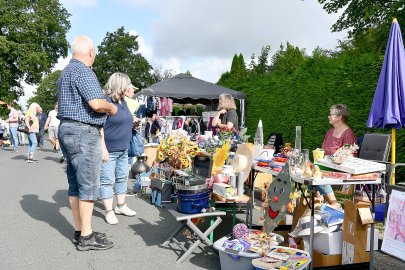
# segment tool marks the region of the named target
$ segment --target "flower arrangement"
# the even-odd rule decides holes
[[[192,163],[190,158],[194,158],[201,150],[196,143],[189,140],[188,137],[181,134],[170,134],[167,139],[163,139],[158,147],[158,151],[157,160],[160,162],[167,161],[170,166],[177,169],[185,169],[190,167]]]
[[[196,137],[196,141],[200,149],[204,149],[208,153],[213,155],[216,150],[216,148],[221,147],[226,143],[229,143],[230,145],[229,151],[235,152],[238,144],[246,142],[251,135],[246,135],[247,129],[246,127],[239,132],[232,129],[224,129],[226,128],[220,130],[216,136],[208,138],[204,136],[200,135]]]
[[[219,132],[218,134],[219,140],[224,142],[226,141],[230,141],[231,145],[229,150],[233,152],[237,150],[237,145],[248,141],[250,135],[246,135],[247,129],[248,128],[243,128],[242,130],[238,131],[233,128],[231,129],[226,128],[222,128]]]
[[[198,145],[200,149],[204,149],[206,153],[213,154],[215,150],[218,146],[221,146],[221,141],[219,141],[219,139],[214,138],[216,137],[207,138],[201,135],[200,135],[196,137],[196,142]]]

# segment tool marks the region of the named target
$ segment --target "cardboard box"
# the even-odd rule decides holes
[[[342,264],[349,264],[358,263],[369,262],[369,252],[366,251],[367,235],[368,225],[374,222],[373,221],[368,203],[360,203],[354,204],[352,201],[346,200],[344,206],[345,212],[343,226],[343,236],[342,259]]]
[[[314,235],[314,250],[324,254],[329,255],[342,254],[343,231],[336,231],[338,232],[324,233],[318,233]]]
[[[321,267],[332,266],[341,265],[342,258],[342,254],[328,255],[320,253],[315,250],[313,252],[313,266],[316,267]]]

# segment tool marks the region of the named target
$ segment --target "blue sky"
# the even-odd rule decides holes
[[[75,36],[84,34],[92,38],[96,46],[100,45],[107,32],[113,32],[123,25],[130,34],[138,35],[139,51],[153,66],[172,70],[175,74],[190,70],[194,77],[216,83],[222,73],[230,69],[232,58],[235,53],[242,53],[248,63],[252,54],[259,55],[262,47],[266,45],[271,45],[270,55],[274,54],[282,43],[288,42],[301,48],[305,48],[309,55],[317,46],[327,49],[334,49],[338,39],[346,38],[346,33],[331,33],[330,28],[339,16],[335,14],[327,14],[316,0],[162,0],[59,0],[70,14],[71,28],[68,33],[67,38],[70,43]],[[25,86],[25,97],[19,99],[22,105],[30,97],[35,86]],[[60,59],[54,69],[62,69],[68,62],[71,54],[65,59]]]

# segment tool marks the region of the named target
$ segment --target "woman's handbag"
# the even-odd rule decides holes
[[[29,131],[29,130],[25,122],[23,121],[21,121],[18,126],[17,129],[17,131],[25,133],[27,133],[28,135]]]

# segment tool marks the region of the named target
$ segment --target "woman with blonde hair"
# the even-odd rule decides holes
[[[110,224],[117,224],[118,220],[115,214],[120,214],[128,216],[133,216],[137,214],[125,204],[125,200],[127,188],[128,164],[128,151],[129,145],[132,135],[132,128],[134,120],[133,116],[130,111],[124,98],[129,88],[133,87],[130,78],[125,74],[117,72],[110,76],[107,83],[104,88],[106,99],[117,107],[118,111],[114,116],[108,116],[104,127],[101,132],[102,136],[103,163],[101,168],[100,185],[100,198],[104,205],[106,211],[105,216],[106,222]],[[116,194],[116,206],[113,211],[113,195]]]
[[[26,162],[31,163],[38,160],[34,158],[34,153],[38,144],[37,138],[37,134],[39,131],[39,121],[36,115],[37,115],[37,110],[40,106],[40,105],[34,102],[35,103],[31,103],[26,113],[25,118],[25,123],[27,126],[29,130],[28,137],[28,142],[29,144],[27,157]]]
[[[212,126],[221,129],[228,129],[230,130],[234,128],[236,131],[238,128],[238,116],[236,112],[236,107],[234,99],[231,94],[221,94],[219,97],[219,102],[218,111],[212,122]]]

